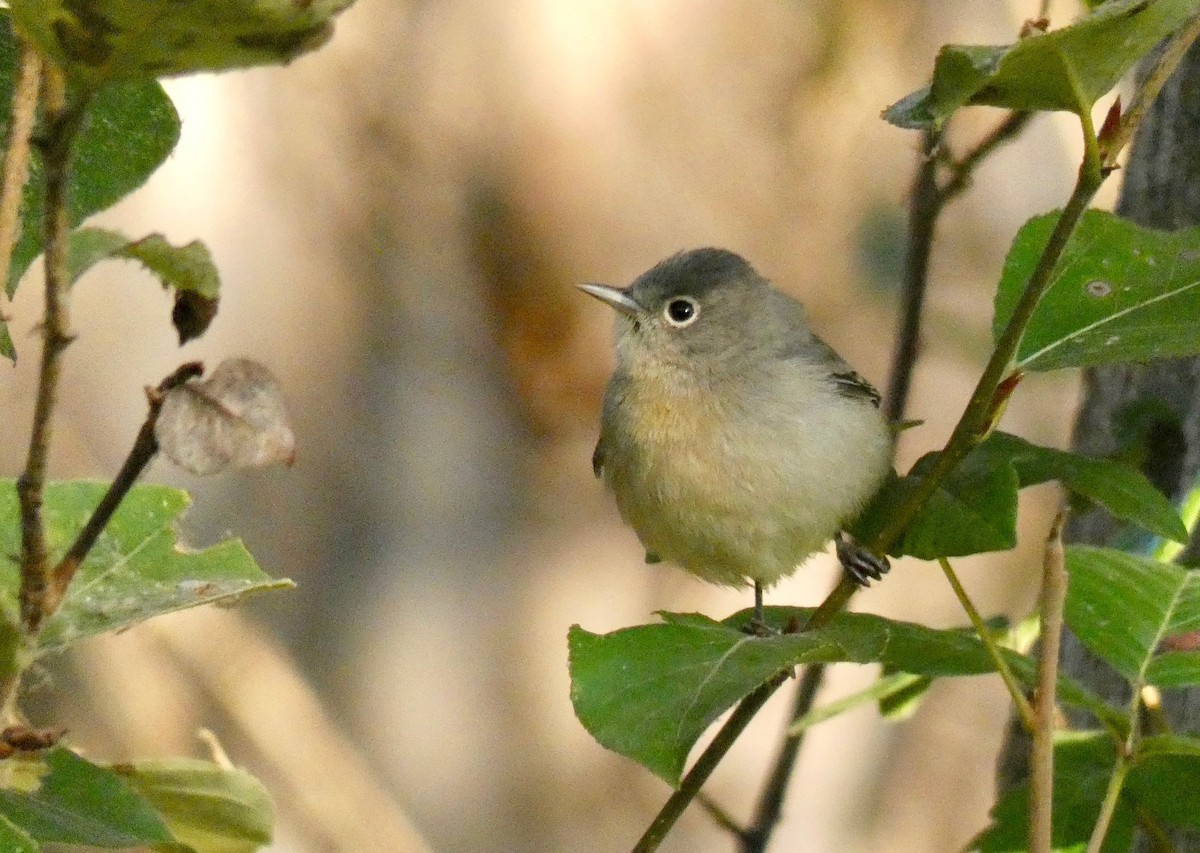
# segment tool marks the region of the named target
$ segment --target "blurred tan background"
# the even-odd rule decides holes
[[[589,469],[601,391],[610,369],[611,314],[573,288],[584,280],[623,284],[668,253],[705,244],[731,247],[808,305],[816,328],[872,381],[884,384],[892,342],[905,193],[915,166],[917,134],[884,124],[878,111],[924,83],[942,42],[1008,43],[1038,4],[861,0],[440,0],[362,0],[342,17],[332,44],[288,67],[169,82],[185,124],[179,150],[143,191],[106,218],[135,234],[159,229],[177,243],[199,237],[209,244],[225,278],[221,313],[207,336],[179,351],[168,322],[169,296],[136,268],[109,264],[78,287],[54,464],[55,476],[110,477],[144,416],[143,392],[182,361],[245,354],[269,363],[282,379],[296,423],[299,457],[295,467],[198,481],[157,462],[149,476],[193,491],[185,536],[198,545],[230,532],[243,536],[268,573],[295,578],[298,590],[246,602],[236,613],[184,614],[97,642],[55,665],[34,697],[35,721],[69,724],[73,740],[98,759],[203,752],[192,732],[205,725],[274,791],[282,822],[275,850],[605,851],[628,849],[670,792],[644,769],[595,745],[571,714],[564,637],[573,622],[598,632],[649,620],[654,609],[699,610],[720,618],[749,604],[749,595],[707,587],[667,566],[650,566]],[[915,719],[887,725],[866,707],[809,734],[774,851],[955,851],[984,825],[992,796],[992,765],[1009,711],[995,678],[937,684]],[[925,343],[909,415],[927,422],[902,440],[900,466],[943,443],[988,351],[991,293],[1007,243],[1023,219],[1063,203],[1073,178],[1077,143],[1069,123],[1044,117],[977,175],[975,190],[952,206],[939,231]],[[1042,488],[1022,505],[1027,547],[960,563],[964,581],[985,613],[1025,614],[1033,603],[1037,548],[1057,495]],[[18,472],[28,429],[39,304],[30,281],[9,309],[21,363],[0,370],[4,471]],[[935,565],[903,562],[856,607],[941,626],[966,622]],[[748,817],[789,702],[781,693],[746,733],[707,790],[737,817]],[[1075,375],[1030,378],[1011,408],[1006,426],[1038,442],[1063,445],[1077,395]],[[768,594],[770,603],[816,603],[836,578],[831,558],[820,558]],[[733,842],[694,807],[662,849],[724,852]],[[821,702],[869,684],[870,668],[835,667]],[[971,110],[950,138],[960,152],[999,116]],[[1051,7],[1056,26],[1078,13],[1066,2]]]

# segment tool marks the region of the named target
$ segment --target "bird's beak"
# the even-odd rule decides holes
[[[621,313],[634,318],[643,311],[642,306],[630,297],[624,289],[606,285],[589,283],[578,285],[580,290],[602,301]]]

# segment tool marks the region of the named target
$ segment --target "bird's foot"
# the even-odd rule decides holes
[[[742,627],[743,632],[754,636],[767,637],[779,634],[778,630],[768,625],[765,620],[763,606],[763,590],[760,582],[755,581],[754,587],[755,599],[753,615]]]
[[[752,636],[763,637],[777,636],[780,632],[769,625],[758,616],[753,616],[741,626],[742,632]]]
[[[879,580],[890,570],[890,564],[886,557],[878,556],[854,542],[846,534],[841,534],[835,539],[837,556],[847,574],[860,586],[867,587],[872,580]]]

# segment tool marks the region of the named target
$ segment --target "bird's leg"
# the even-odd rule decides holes
[[[878,556],[854,542],[843,531],[835,539],[837,556],[847,574],[859,585],[865,587],[869,585],[871,580],[879,580],[891,568],[887,558]]]
[[[754,611],[752,617],[742,628],[745,633],[763,637],[773,635],[773,631],[765,622],[763,610],[763,590],[761,582],[755,580],[754,585]]]

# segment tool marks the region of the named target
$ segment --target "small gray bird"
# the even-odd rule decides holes
[[[647,552],[647,561],[669,560],[706,581],[729,586],[755,585],[755,627],[762,630],[762,592],[836,537],[839,557],[849,574],[863,585],[887,571],[887,562],[850,542],[840,531],[863,509],[890,471],[893,441],[889,427],[879,408],[879,393],[809,329],[801,304],[775,288],[735,252],[708,247],[674,255],[642,274],[626,289],[587,283],[581,289],[616,309],[616,368],[605,393],[599,439],[592,467],[614,495],[621,517],[635,530]]]

